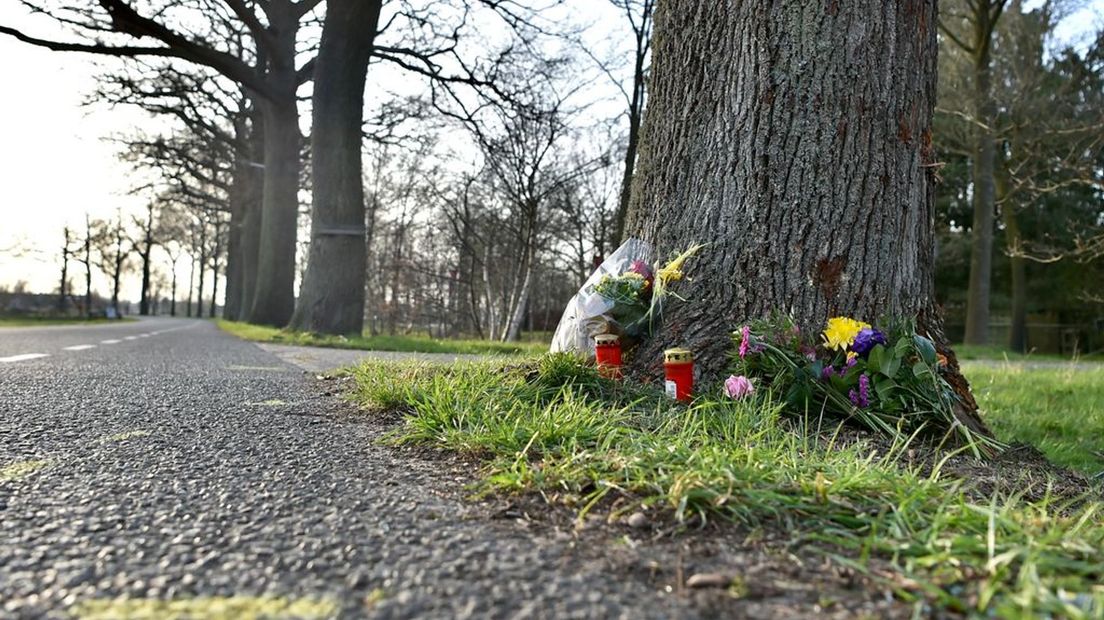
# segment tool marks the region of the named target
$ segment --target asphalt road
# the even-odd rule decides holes
[[[108,325],[0,329],[0,617],[167,617],[174,609],[189,617],[241,617],[268,612],[274,617],[688,617],[697,613],[645,579],[625,579],[601,550],[581,551],[571,537],[552,528],[529,528],[512,519],[488,519],[486,507],[465,497],[472,472],[378,445],[379,430],[361,422],[315,378],[258,347],[221,332],[206,321],[153,319]]]

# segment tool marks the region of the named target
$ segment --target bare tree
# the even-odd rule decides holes
[[[258,249],[257,278],[250,318],[256,322],[283,326],[291,316],[294,300],[295,257],[301,138],[298,125],[297,88],[313,75],[313,58],[297,66],[297,42],[301,22],[321,0],[270,0],[258,4],[261,14],[241,0],[203,0],[197,5],[180,6],[167,0],[149,8],[145,15],[128,0],[102,0],[82,2],[76,7],[42,1],[29,4],[37,11],[51,16],[82,39],[75,42],[45,40],[6,26],[0,26],[0,32],[48,49],[128,57],[153,57],[176,58],[208,67],[246,88],[254,98],[263,118],[265,168],[260,233],[263,240]],[[217,37],[220,25],[244,23],[254,43],[254,58],[242,58],[222,50]],[[179,29],[185,24],[201,24],[201,28],[190,32]],[[116,42],[105,42],[104,33],[110,33]]]

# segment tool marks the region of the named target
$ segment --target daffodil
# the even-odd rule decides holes
[[[825,347],[832,350],[844,350],[851,346],[859,332],[865,328],[871,328],[869,324],[847,317],[834,317],[828,320],[827,326],[822,334]]]

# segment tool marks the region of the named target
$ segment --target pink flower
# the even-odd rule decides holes
[[[750,327],[746,325],[742,327],[741,340],[738,353],[740,358],[745,358],[749,351],[750,343]]]
[[[738,376],[732,375],[724,382],[724,394],[730,398],[740,399],[750,395],[754,392],[754,387],[750,380],[745,375]]]

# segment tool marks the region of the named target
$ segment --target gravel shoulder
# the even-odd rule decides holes
[[[532,498],[487,501],[472,498],[473,463],[433,451],[392,448],[379,442],[395,420],[357,411],[340,398],[341,380],[321,381],[273,353],[223,333],[207,322],[179,323],[185,327],[117,348],[100,348],[0,367],[0,468],[23,464],[0,483],[0,618],[67,617],[84,602],[109,600],[181,600],[193,597],[256,597],[267,600],[324,600],[342,617],[621,618],[904,616],[910,611],[864,578],[817,563],[772,533],[703,530],[692,535],[606,523],[600,516],[577,527],[567,510],[551,509]],[[722,572],[736,578],[731,588],[686,588],[690,575]]]

